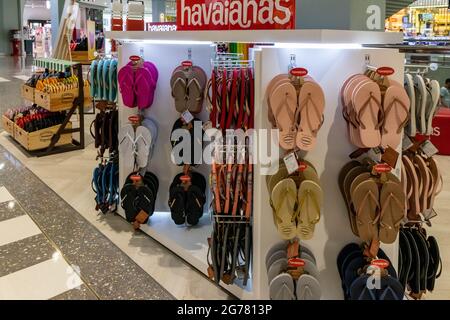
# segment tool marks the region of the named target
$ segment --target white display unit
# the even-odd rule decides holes
[[[210,75],[211,70],[210,61],[212,53],[211,44],[215,41],[268,42],[277,44],[273,47],[260,47],[253,50],[255,61],[255,91],[256,129],[270,129],[267,117],[266,89],[270,80],[278,74],[287,72],[290,55],[295,53],[298,66],[307,68],[324,89],[327,101],[324,125],[319,134],[317,148],[304,157],[314,164],[320,176],[325,195],[325,202],[321,222],[317,225],[314,239],[305,244],[313,250],[317,259],[324,299],[342,299],[343,295],[336,264],[337,255],[344,246],[353,241],[360,242],[352,234],[348,220],[347,210],[337,182],[339,171],[349,160],[349,154],[356,149],[351,145],[347,136],[346,123],[342,116],[339,94],[342,85],[349,76],[365,71],[367,54],[373,66],[391,66],[397,71],[393,78],[403,82],[404,55],[393,49],[376,49],[362,48],[362,44],[399,43],[402,35],[388,33],[318,30],[256,32],[252,31],[226,32],[108,32],[107,37],[120,41],[119,58],[119,68],[128,62],[130,56],[143,54],[146,60],[154,62],[160,73],[154,106],[144,114],[159,123],[159,136],[151,170],[158,176],[160,183],[156,213],[142,230],[203,273],[207,271],[207,240],[212,230],[211,221],[207,213],[197,228],[176,227],[171,220],[167,202],[169,186],[176,174],[182,169],[172,164],[170,156],[171,152],[170,135],[173,124],[179,116],[175,109],[170,87],[170,78],[173,70],[187,58],[188,49],[192,50],[193,63],[200,66]],[[252,283],[244,289],[238,285],[228,286],[223,284],[224,288],[241,299],[269,299],[268,286],[264,260],[267,252],[272,245],[280,241],[274,223],[264,176],[259,174],[261,168],[257,165],[255,169]],[[127,123],[129,115],[136,114],[137,110],[125,108],[119,98],[119,110],[120,127]],[[398,244],[383,247],[396,266],[397,262]],[[120,182],[122,186],[128,173],[120,171]],[[206,177],[210,173],[207,165],[200,167]],[[200,118],[207,119],[207,114],[203,113]]]

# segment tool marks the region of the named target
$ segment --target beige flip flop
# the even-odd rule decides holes
[[[405,195],[399,183],[388,181],[383,184],[380,196],[380,202],[382,205],[380,215],[380,222],[379,237],[380,241],[386,244],[391,244],[395,242],[397,238],[401,224],[406,216]]]
[[[402,131],[407,125],[410,119],[410,100],[404,88],[399,86],[392,86],[387,89],[385,96],[383,105],[384,111],[384,121],[382,129],[382,140],[381,145],[385,148],[389,147],[396,149],[402,140]]]
[[[306,180],[301,183],[300,188],[298,192],[298,224],[297,231],[298,235],[301,240],[308,240],[312,239],[314,234],[315,226],[320,220],[321,214],[321,210],[323,203],[323,191],[321,187],[316,183],[310,180]]]
[[[356,213],[357,223],[359,237],[366,242],[373,242],[371,241],[378,238],[378,223],[380,218],[378,210],[379,208],[379,191],[378,186],[375,180],[371,179],[363,182],[359,185],[351,192],[352,196],[352,202],[354,205]]]
[[[428,206],[431,211],[434,207],[434,204],[436,196],[441,192],[443,184],[443,179],[437,163],[435,159],[434,158],[430,158],[429,160],[428,158],[428,165],[433,177],[433,188],[431,196],[429,197],[429,201]]]
[[[424,213],[424,212],[427,208],[427,202],[429,189],[431,180],[429,172],[426,164],[424,160],[421,156],[417,155],[412,159],[416,168],[416,172],[417,172],[420,183],[422,186],[422,192],[419,193],[420,207],[420,213]]]
[[[407,176],[408,182],[410,185],[411,191],[411,195],[409,198],[409,209],[407,213],[408,220],[413,221],[418,221],[421,219],[419,214],[421,210],[420,208],[419,187],[419,181],[416,170],[413,163],[405,154],[402,158],[402,163],[405,168]]]
[[[367,82],[358,87],[352,98],[352,104],[355,114],[355,118],[359,126],[358,125],[359,136],[363,145],[368,148],[374,148],[380,146],[381,142],[381,137],[380,128],[383,122],[379,118],[379,114],[382,110],[381,101],[381,94],[379,86],[374,82]]]
[[[324,122],[325,96],[321,87],[316,82],[305,82],[300,90],[298,115],[296,118],[300,117],[300,121],[298,127],[298,131],[296,139],[296,144],[298,148],[305,151],[309,151],[313,149],[317,142],[317,135]]]
[[[297,200],[297,188],[293,179],[286,179],[279,182],[272,191],[271,202],[278,231],[284,240],[292,240],[296,235],[296,227],[295,218],[296,212],[295,212]]]
[[[297,95],[295,87],[290,83],[283,83],[275,88],[270,97],[270,104],[276,123],[277,128],[280,130],[280,138],[279,145],[285,150],[291,150],[295,148],[295,136],[297,131],[295,127],[295,115],[297,107]]]

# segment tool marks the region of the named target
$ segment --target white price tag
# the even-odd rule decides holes
[[[206,121],[208,122],[205,122],[203,126],[203,130],[206,131],[212,129],[213,129],[212,122],[210,121]]]
[[[288,155],[283,159],[285,163],[289,174],[293,174],[295,172],[299,169],[299,166],[296,155],[295,153],[291,153]]]
[[[182,118],[186,124],[187,124],[191,123],[194,119],[194,117],[189,111],[185,111],[182,115]]]
[[[439,150],[435,147],[431,141],[428,140],[422,144],[421,147],[421,148],[423,152],[427,157],[428,158],[430,158],[437,154],[438,154]]]

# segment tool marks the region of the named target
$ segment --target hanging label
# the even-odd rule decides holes
[[[302,162],[301,162],[298,167],[298,169],[300,172],[304,172],[308,167],[308,165],[306,163]]]
[[[414,146],[414,144],[411,140],[411,138],[410,138],[405,134],[402,141],[402,149],[403,151],[407,151],[409,149]]]
[[[293,68],[290,72],[291,75],[295,77],[304,77],[308,75],[308,70],[304,68]]]
[[[285,157],[283,158],[284,162],[286,165],[287,170],[289,174],[290,175],[297,171],[299,168],[299,166],[296,155],[295,153],[291,153]]]
[[[183,31],[190,30],[257,30],[280,29],[295,29],[296,0],[268,0],[264,1],[242,0],[181,0],[177,2],[177,30]]]
[[[378,164],[373,167],[374,171],[378,173],[387,173],[391,172],[393,168],[389,165],[385,163],[381,164]]]
[[[388,268],[390,264],[389,261],[388,261],[384,259],[376,259],[371,262],[371,266],[377,267],[381,269],[386,269]]]
[[[141,58],[139,56],[135,55],[132,56],[131,55],[129,59],[134,62],[137,62],[141,60]]]
[[[187,124],[191,123],[194,119],[194,117],[189,111],[185,111],[182,115],[182,117],[183,121]]]
[[[304,260],[299,258],[288,259],[288,265],[289,267],[298,268],[304,267],[306,264]]]
[[[191,67],[193,66],[193,62],[188,60],[187,61],[183,61],[181,65],[184,67]]]
[[[439,151],[434,145],[431,141],[427,140],[420,146],[420,148],[427,158],[430,158],[437,154],[438,154]]]
[[[393,68],[389,67],[379,67],[376,72],[380,75],[383,76],[389,76],[394,74],[395,72],[395,70]]]

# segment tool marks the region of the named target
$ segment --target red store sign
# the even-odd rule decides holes
[[[177,2],[177,30],[183,31],[192,30],[258,30],[281,29],[295,29],[295,11],[296,9],[295,0],[181,0]]]

